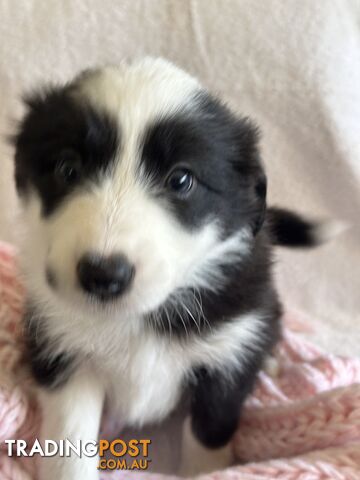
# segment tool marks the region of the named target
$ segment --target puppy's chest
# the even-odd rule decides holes
[[[237,318],[204,335],[196,335],[183,341],[147,332],[139,335],[115,338],[109,348],[97,350],[100,356],[96,360],[96,365],[101,365],[100,370],[101,377],[104,382],[111,408],[116,410],[125,424],[139,426],[143,424],[155,422],[166,417],[176,405],[194,368],[202,366],[224,372],[229,378],[234,370],[241,370],[246,361],[249,351],[259,348],[264,327],[263,318],[259,315],[250,313]]]
[[[186,348],[174,343],[154,337],[149,336],[144,338],[130,339],[120,345],[117,354],[108,357],[102,361],[103,374],[105,379],[110,408],[120,415],[123,422],[128,425],[141,425],[162,419],[175,407],[181,395],[185,381],[191,370],[191,360],[186,354]]]

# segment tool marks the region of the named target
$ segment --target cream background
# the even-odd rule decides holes
[[[360,75],[360,2],[356,0],[138,0],[0,0],[0,132],[2,136],[11,132],[13,119],[17,118],[21,111],[19,99],[21,92],[48,80],[65,80],[79,70],[93,65],[117,62],[124,58],[148,54],[165,56],[199,77],[207,87],[221,95],[236,110],[255,119],[263,130],[262,150],[269,176],[270,201],[294,207],[305,213],[340,219],[352,225],[350,230],[330,244],[318,250],[304,253],[283,251],[278,254],[278,281],[285,301],[314,318],[316,341],[334,352],[359,354],[360,336]],[[12,177],[11,150],[0,140],[0,238],[16,242],[15,198]]]

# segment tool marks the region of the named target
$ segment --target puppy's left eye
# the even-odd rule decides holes
[[[195,182],[194,175],[188,169],[180,168],[175,170],[171,173],[167,179],[166,184],[168,189],[175,193],[179,195],[184,195],[190,192],[194,186]]]

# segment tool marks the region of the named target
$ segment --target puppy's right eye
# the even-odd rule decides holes
[[[177,168],[172,172],[167,179],[166,183],[169,190],[178,195],[183,196],[189,193],[192,189],[194,187],[195,181],[193,174],[187,169],[181,168]]]
[[[80,155],[76,152],[69,149],[61,152],[58,158],[55,168],[55,176],[61,183],[65,183],[66,185],[70,185],[74,183],[79,179],[81,172],[81,159]]]

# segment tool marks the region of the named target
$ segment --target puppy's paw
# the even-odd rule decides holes
[[[232,465],[234,460],[232,445],[230,443],[223,447],[218,449],[210,449],[204,446],[197,440],[192,432],[190,422],[190,418],[187,418],[184,425],[181,462],[179,474],[184,477],[193,477],[202,474],[222,470]]]

